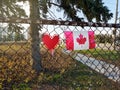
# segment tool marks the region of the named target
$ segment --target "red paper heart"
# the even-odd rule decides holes
[[[59,35],[56,35],[52,37],[50,35],[46,34],[44,34],[42,40],[46,47],[50,50],[54,49],[57,44],[58,44],[59,40]]]

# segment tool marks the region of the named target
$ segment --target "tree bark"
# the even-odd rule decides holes
[[[42,69],[41,59],[40,50],[40,45],[39,30],[41,29],[38,24],[35,24],[34,21],[35,20],[40,18],[39,13],[40,15],[39,10],[38,0],[29,0],[30,6],[30,17],[32,21],[31,20],[30,29],[30,33],[31,41],[30,39],[31,45],[31,54],[33,62],[33,70],[34,68],[36,72],[39,73],[40,73],[40,72]]]

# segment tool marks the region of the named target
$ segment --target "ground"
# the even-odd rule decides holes
[[[72,52],[71,55],[67,55],[62,52],[61,47],[56,48],[55,51],[54,56],[51,55],[48,50],[44,47],[41,50],[42,62],[43,68],[44,66],[44,71],[43,71],[38,75],[36,75],[36,73],[32,68],[32,60],[30,54],[30,48],[28,44],[19,44],[13,43],[15,44],[5,45],[0,45],[0,69],[1,67],[0,76],[0,88],[3,89],[8,88],[8,90],[12,89],[15,90],[39,90],[37,89],[44,90],[54,90],[52,89],[58,90],[62,88],[62,90],[71,90],[69,89],[78,90],[84,90],[93,89],[93,90],[97,88],[97,90],[119,90],[119,84],[116,83],[108,79],[104,76],[98,73],[97,73],[93,70],[79,62],[78,62],[72,58],[71,59]]]

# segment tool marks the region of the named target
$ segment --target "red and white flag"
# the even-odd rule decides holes
[[[95,31],[64,31],[65,36],[66,40],[66,46],[67,50],[84,50],[96,48],[95,47],[94,32]]]

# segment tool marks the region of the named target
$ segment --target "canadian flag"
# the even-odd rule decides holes
[[[91,49],[95,48],[96,44],[95,45],[94,35],[94,31],[64,31],[65,36],[66,40],[66,46],[67,50],[84,50]]]

